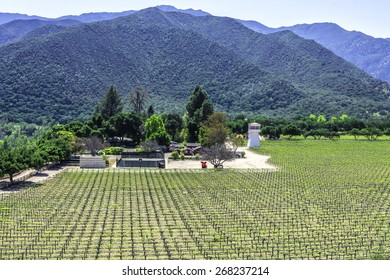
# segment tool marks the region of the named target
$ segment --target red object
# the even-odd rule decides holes
[[[207,168],[207,162],[203,161],[201,163],[202,168]]]

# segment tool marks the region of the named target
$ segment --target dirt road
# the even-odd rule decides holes
[[[234,160],[223,164],[224,168],[230,168],[251,169],[277,169],[275,167],[267,163],[267,162],[270,157],[261,155],[252,151],[247,148],[241,148],[237,151],[245,151],[245,158],[238,158]],[[167,165],[166,168],[169,169],[201,169],[201,160],[172,160],[167,158],[168,156],[166,158]],[[208,168],[212,168],[209,162],[208,164]]]
[[[44,170],[41,172],[36,174],[29,178],[24,181],[16,182],[14,186],[11,186],[6,188],[2,190],[0,188],[0,199],[1,199],[11,194],[20,190],[30,184],[35,183],[39,183],[50,178],[51,178],[57,174],[62,172],[67,168],[65,167],[52,167],[49,169]],[[16,180],[31,173],[33,171],[31,170],[27,170],[13,178]],[[3,180],[1,181],[5,181],[9,182],[9,180]]]

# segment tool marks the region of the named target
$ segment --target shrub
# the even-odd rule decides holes
[[[361,130],[360,133],[362,135],[368,140],[372,141],[377,139],[378,137],[383,135],[383,133],[380,129],[371,127],[370,128],[366,128]]]
[[[107,156],[106,155],[102,155],[102,159],[104,160],[106,164],[109,164],[109,161]]]
[[[171,157],[175,160],[177,160],[179,158],[179,154],[178,151],[174,151],[171,153]]]
[[[353,128],[353,129],[349,131],[349,134],[354,136],[354,139],[357,140],[358,140],[358,138],[361,134],[360,135],[360,130],[356,128]]]
[[[291,139],[294,136],[300,136],[302,133],[301,129],[299,128],[295,125],[290,124],[285,126],[281,129],[283,135],[287,136],[289,138],[287,139]]]
[[[121,155],[123,152],[124,148],[120,147],[116,147],[113,146],[109,147],[108,147],[103,150],[104,154],[107,155]]]

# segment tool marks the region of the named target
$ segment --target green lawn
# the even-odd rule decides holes
[[[258,152],[271,156],[270,162],[278,167],[278,171],[262,170],[194,170],[190,171],[158,170],[140,170],[68,171],[41,185],[34,186],[0,199],[0,259],[248,259],[390,259],[390,143],[385,141],[314,141],[292,140],[288,141],[265,141]]]

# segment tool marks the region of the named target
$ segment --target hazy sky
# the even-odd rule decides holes
[[[65,0],[61,1],[51,0],[0,0],[0,12],[12,12],[49,17],[57,17],[71,14],[76,15],[88,12],[118,12],[128,10],[136,10],[159,5],[172,5],[178,8],[184,9],[188,8],[201,9],[214,15],[255,20],[268,26],[273,27],[287,26],[302,23],[327,22],[334,22],[348,30],[357,30],[376,37],[390,37],[390,0],[233,0],[137,0]]]

